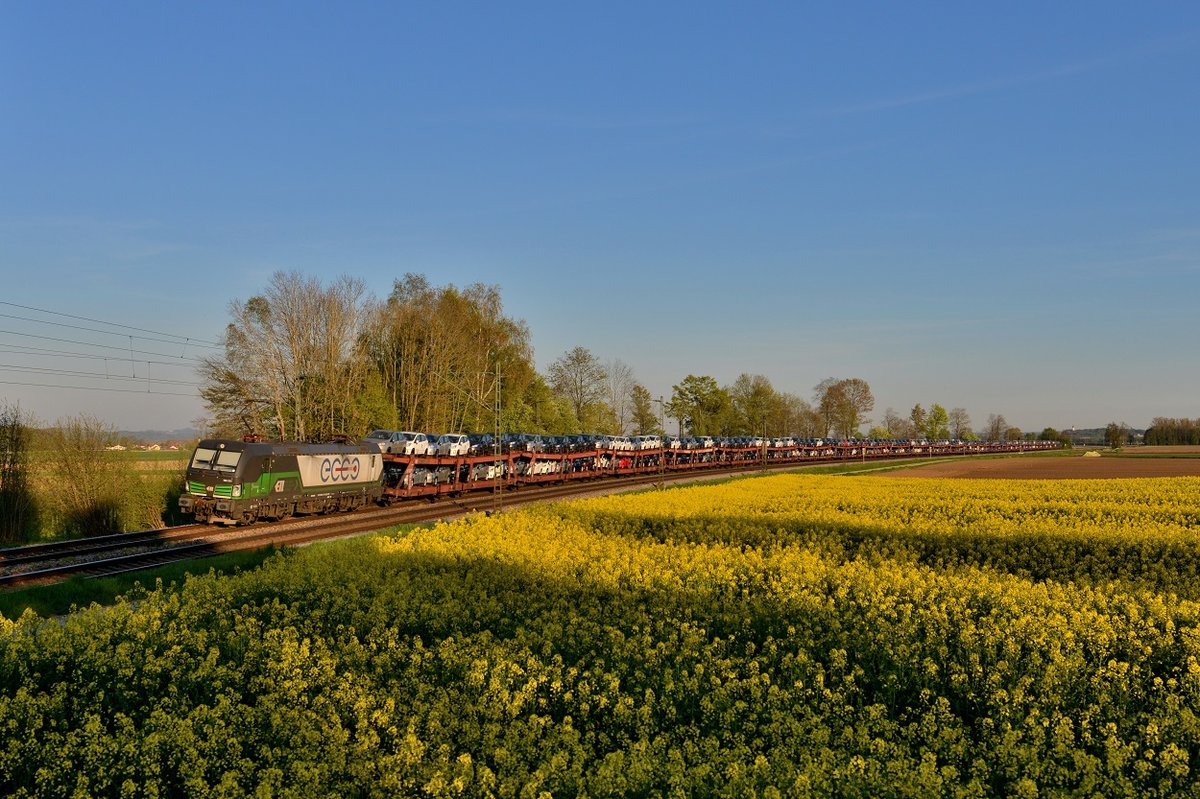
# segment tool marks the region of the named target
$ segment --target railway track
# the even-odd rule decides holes
[[[75,576],[99,577],[115,575],[226,552],[251,550],[269,546],[297,546],[316,541],[366,533],[390,526],[453,519],[472,513],[511,509],[535,503],[629,490],[645,486],[662,486],[741,474],[797,469],[796,463],[765,464],[759,463],[699,470],[683,474],[657,473],[556,484],[532,485],[503,491],[498,502],[495,493],[483,492],[444,497],[434,501],[412,502],[399,507],[374,508],[353,513],[303,517],[244,528],[226,528],[200,524],[33,545],[0,550],[0,590],[56,582]]]

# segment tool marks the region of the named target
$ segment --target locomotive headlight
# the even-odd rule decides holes
[[[242,488],[240,484],[232,486],[232,496],[236,498],[236,497],[240,497],[242,492]]]

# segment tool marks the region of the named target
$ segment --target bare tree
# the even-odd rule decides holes
[[[884,413],[881,426],[886,430],[889,438],[900,440],[914,438],[912,425],[910,420],[900,416],[894,408],[888,407]]]
[[[549,372],[550,383],[556,393],[568,400],[578,420],[582,425],[589,416],[596,416],[594,407],[605,400],[606,392],[607,373],[604,367],[590,351],[583,347],[578,346],[564,354],[550,365]]]
[[[281,439],[321,438],[345,429],[350,419],[349,409],[363,375],[352,360],[362,321],[361,299],[365,289],[361,280],[341,276],[326,288],[318,280],[295,273],[275,272],[264,294],[231,305],[232,320],[225,331],[225,356],[208,358],[203,362],[201,395],[218,423],[225,428],[232,418],[248,432],[273,432]]]
[[[824,426],[823,419],[819,411],[801,397],[785,392],[782,396],[788,408],[789,421],[788,432],[801,438],[818,438],[824,435]]]
[[[1004,440],[1005,432],[1008,428],[1008,423],[1004,416],[1000,414],[989,414],[988,419],[984,427],[980,432],[980,438],[986,441],[999,441]]]
[[[627,364],[619,359],[611,359],[605,367],[606,377],[605,383],[606,393],[606,400],[621,434],[627,433],[632,421],[632,390],[637,385],[632,368]]]
[[[971,422],[970,417],[967,411],[960,407],[952,408],[948,413],[949,430],[955,439],[962,440],[971,433]]]

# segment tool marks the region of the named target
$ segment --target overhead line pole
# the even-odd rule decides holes
[[[494,462],[493,513],[498,513],[502,508],[502,473],[503,469],[501,431],[501,376],[499,359],[497,357],[495,381],[496,388],[495,417],[495,428],[493,446],[495,458]]]

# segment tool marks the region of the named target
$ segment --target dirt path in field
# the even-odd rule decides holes
[[[1200,476],[1200,457],[1183,458],[1125,457],[1085,457],[1081,455],[1062,457],[1019,457],[983,460],[965,460],[932,464],[928,466],[877,472],[879,476],[943,478],[1046,479],[1104,479],[1156,477]],[[1162,454],[1184,454],[1185,448],[1162,448]],[[1140,451],[1150,454],[1150,447]]]

